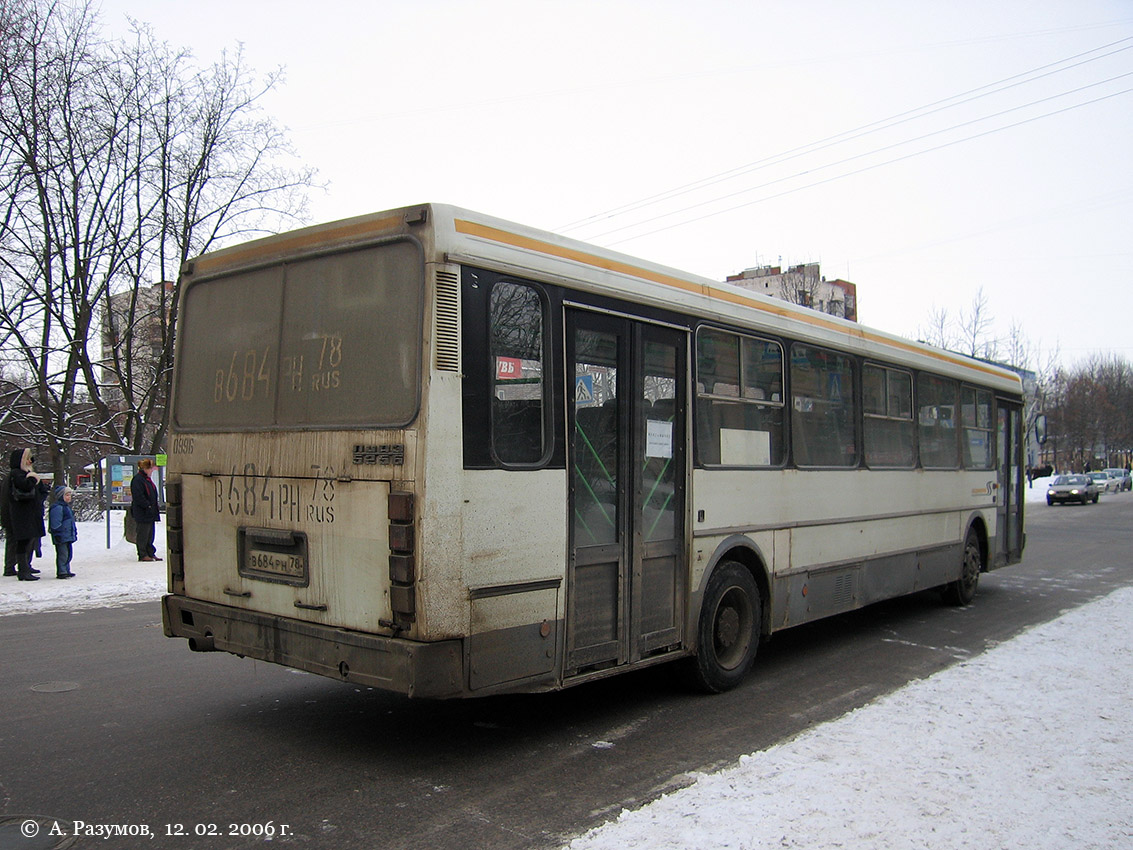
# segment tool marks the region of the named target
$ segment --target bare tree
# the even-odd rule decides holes
[[[975,357],[990,359],[996,359],[999,341],[990,333],[995,321],[982,286],[981,286],[974,297],[971,304],[967,310],[961,310],[958,325],[959,336],[962,353]]]
[[[982,286],[977,292],[968,308],[961,311],[955,320],[946,308],[933,308],[926,323],[917,330],[916,337],[929,344],[975,357],[992,360],[996,359],[999,352],[1000,342],[991,332],[994,325],[994,318]]]
[[[830,312],[832,308],[829,304],[822,304],[823,288],[819,265],[815,264],[801,264],[790,268],[779,276],[780,295],[783,300],[813,309]]]
[[[939,348],[951,350],[956,347],[956,341],[953,330],[952,320],[947,309],[934,306],[926,323],[919,328],[916,334],[917,338],[921,341]]]
[[[96,9],[91,2],[67,3],[49,0],[0,0],[4,40],[0,52],[0,277],[0,330],[10,378],[19,373],[35,400],[36,425],[59,472],[67,465],[75,443],[94,442],[106,449],[152,453],[162,445],[177,316],[178,274],[182,262],[225,239],[267,232],[302,218],[313,172],[287,166],[291,153],[283,132],[260,112],[261,98],[280,83],[279,71],[258,82],[238,51],[201,70],[188,54],[158,42],[147,28],[136,25],[132,40],[100,41]],[[78,404],[88,411],[87,421],[73,415]]]
[[[1078,471],[1092,465],[1123,466],[1128,463],[1133,452],[1133,369],[1127,361],[1114,355],[1107,356],[1095,355],[1076,367],[1059,371],[1054,382],[1049,411],[1053,432],[1063,457]]]

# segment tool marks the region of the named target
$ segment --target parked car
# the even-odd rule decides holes
[[[1119,484],[1117,491],[1128,491],[1133,490],[1133,478],[1128,471],[1118,468],[1108,468],[1103,471],[1112,478],[1117,480]]]
[[[1099,499],[1100,491],[1098,486],[1090,476],[1085,474],[1059,475],[1052,481],[1047,493],[1047,505],[1053,505],[1057,502],[1079,502],[1084,505],[1091,501],[1096,504]]]

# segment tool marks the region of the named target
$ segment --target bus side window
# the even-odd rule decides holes
[[[697,376],[696,425],[699,459],[702,464],[742,467],[776,466],[784,461],[785,445],[783,432],[784,408],[782,393],[782,350],[779,343],[702,327],[697,335]]]
[[[792,445],[796,464],[801,467],[855,467],[858,461],[856,431],[857,424],[853,364],[849,357],[830,351],[796,343],[791,347],[792,419]]]
[[[964,386],[962,390],[962,443],[964,467],[970,469],[989,469],[993,467],[992,430],[992,396],[991,392]]]
[[[525,465],[538,464],[543,460],[547,444],[546,433],[544,363],[544,306],[539,293],[532,287],[511,282],[498,282],[492,287],[490,301],[490,349],[492,369],[491,426],[493,455],[503,464]]]
[[[926,468],[957,469],[960,465],[956,415],[958,400],[958,385],[953,381],[933,375],[921,373],[917,379],[918,423],[921,465]]]
[[[916,458],[912,409],[912,378],[909,373],[866,363],[862,371],[865,461],[869,466],[877,468],[913,468]]]

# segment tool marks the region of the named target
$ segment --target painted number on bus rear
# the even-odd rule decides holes
[[[214,479],[214,508],[216,513],[229,516],[290,523],[309,522],[328,524],[335,521],[335,471],[332,467],[312,466],[313,477],[308,483],[298,479],[273,477],[271,467],[264,476],[258,475],[254,464],[245,464],[242,472],[234,468],[229,476],[220,476]]]

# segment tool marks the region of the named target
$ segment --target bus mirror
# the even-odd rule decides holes
[[[1034,428],[1036,440],[1041,445],[1045,444],[1047,437],[1047,418],[1044,413],[1036,417]]]

